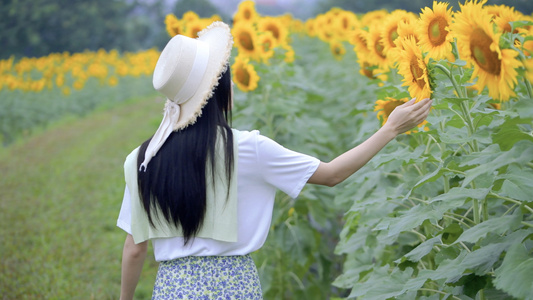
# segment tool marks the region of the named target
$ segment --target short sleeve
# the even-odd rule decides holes
[[[131,204],[129,191],[127,186],[126,186],[123,199],[122,204],[117,221],[117,226],[126,232],[130,234],[131,234],[132,230],[131,229]]]
[[[257,134],[257,148],[258,162],[261,174],[265,181],[279,189],[291,197],[296,198],[307,182],[319,166],[320,160],[311,156],[287,149],[271,139]]]

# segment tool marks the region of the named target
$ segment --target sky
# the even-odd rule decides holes
[[[320,0],[255,0],[257,11],[262,14],[271,14],[275,15],[289,12],[294,16],[298,18],[309,18],[314,12],[314,6]],[[238,5],[242,0],[209,0],[224,13],[231,16],[237,9]],[[171,7],[178,1],[176,0],[166,0],[167,4]]]

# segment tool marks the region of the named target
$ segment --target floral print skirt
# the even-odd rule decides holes
[[[262,299],[262,293],[259,279],[256,267],[250,255],[242,256],[193,256],[181,258],[169,261],[164,261],[160,262],[153,292],[152,299],[243,299],[250,300]]]

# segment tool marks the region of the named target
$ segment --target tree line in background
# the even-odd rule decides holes
[[[227,22],[231,22],[231,16],[224,15],[209,0],[178,0],[169,12],[163,0],[144,1],[140,0],[93,0],[89,1],[79,0],[3,0],[0,11],[0,59],[6,59],[13,55],[17,57],[37,57],[56,52],[81,52],[85,50],[114,49],[121,51],[135,51],[154,47],[162,48],[168,39],[163,23],[166,13],[173,13],[180,16],[185,12],[191,10],[203,17],[209,17],[214,14],[218,14]],[[426,6],[431,6],[433,0],[376,0],[372,1],[360,0],[321,0],[315,9],[317,14],[324,12],[335,6],[358,13],[363,13],[382,8],[392,10],[399,8],[415,12]],[[513,0],[512,4],[517,10],[530,15],[533,10],[532,0]],[[489,4],[508,4],[509,0],[490,0]],[[457,1],[451,1],[451,5],[458,9]]]

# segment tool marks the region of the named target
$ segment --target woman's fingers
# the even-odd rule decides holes
[[[416,103],[412,106],[413,110],[418,110],[425,107],[427,105],[431,105],[432,101],[430,98],[426,98]]]

